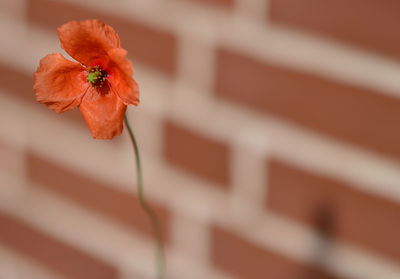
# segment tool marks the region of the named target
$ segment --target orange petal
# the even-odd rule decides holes
[[[113,137],[121,134],[123,129],[123,120],[126,109],[126,105],[121,101],[119,97],[109,90],[99,90],[91,87],[83,98],[79,108],[92,134],[93,138],[100,139],[112,139]]]
[[[130,62],[126,57],[127,51],[121,48],[116,48],[108,51],[108,55],[110,59],[109,65],[107,69],[108,79],[110,82],[114,91],[121,99],[126,105],[139,105],[139,90],[138,85],[134,79],[132,78],[133,72],[132,66]]]
[[[71,21],[61,26],[57,29],[62,48],[72,57],[86,66],[91,66],[92,61],[107,57],[107,51],[113,48],[120,48],[120,39],[112,27],[103,23],[101,20],[86,20],[84,21]]]
[[[85,80],[84,72],[84,68],[78,63],[70,61],[65,58],[59,53],[52,53],[41,59],[38,69],[34,74],[34,90],[36,94],[36,98],[39,103],[45,104],[51,109],[58,113],[64,112],[72,109],[80,103],[81,98],[88,86]]]

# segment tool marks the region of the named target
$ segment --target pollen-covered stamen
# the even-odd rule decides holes
[[[88,67],[87,70],[87,75],[86,79],[90,84],[90,86],[95,87],[103,87],[101,86],[105,83],[107,76],[107,72],[102,69],[101,68],[100,66],[97,66],[93,67]]]

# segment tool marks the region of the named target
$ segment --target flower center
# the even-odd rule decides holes
[[[102,87],[105,81],[107,76],[107,72],[103,70],[100,66],[97,66],[93,67],[88,67],[87,70],[87,75],[86,79],[90,84],[90,86],[95,87]]]

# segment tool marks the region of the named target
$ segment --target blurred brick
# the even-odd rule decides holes
[[[233,233],[219,227],[212,228],[212,250],[211,255],[213,264],[217,267],[226,271],[239,278],[248,279],[263,279],[267,278],[286,279],[332,279],[337,278],[318,269],[313,267],[308,267],[290,260],[282,256],[269,251],[249,242]]]
[[[218,55],[217,82],[216,87],[218,96],[225,99],[266,113],[275,115],[317,131],[379,152],[400,159],[400,131],[398,125],[400,118],[400,100],[386,95],[377,93],[361,88],[332,81],[309,74],[264,63],[252,59],[226,50],[219,50]]]
[[[34,93],[33,88],[33,74],[30,76],[18,70],[12,66],[7,65],[0,62],[0,88],[5,90],[13,94],[13,96],[18,98],[21,100],[26,101],[32,103],[36,102]]]
[[[6,215],[0,212],[0,242],[12,249],[24,255],[31,257],[36,261],[59,273],[67,278],[82,279],[94,278],[99,279],[118,279],[119,275],[116,269],[112,266],[90,255],[52,237],[12,217]]]
[[[230,182],[229,161],[230,157],[228,145],[210,139],[169,122],[165,123],[165,134],[164,153],[168,162],[178,166],[194,174],[218,183],[221,187],[226,188],[228,187]]]
[[[90,10],[67,3],[58,1],[44,0],[28,0],[28,18],[31,23],[39,24],[54,31],[56,37],[56,28],[69,21],[74,20],[82,20],[94,18],[102,20],[113,27],[121,38],[122,47],[128,50],[129,54],[136,58],[137,60],[154,67],[169,74],[174,74],[176,69],[176,63],[177,41],[175,35],[158,30],[131,20],[125,20],[118,16],[114,16]]]
[[[400,37],[392,33],[400,28],[400,2],[396,0],[306,0],[300,1],[296,0],[270,0],[269,17],[272,23],[276,23],[283,24],[317,33],[324,36],[330,36],[336,39],[398,58],[400,58]]]
[[[276,160],[271,160],[268,164],[268,184],[267,205],[269,209],[276,211],[299,221],[313,226],[329,238],[338,239],[355,243],[400,260],[400,248],[396,243],[400,234],[400,204],[357,190],[357,186],[352,186],[332,178],[326,177],[297,168]]]
[[[46,160],[33,153],[27,153],[27,168],[28,178],[38,187],[42,187],[47,190],[55,192],[83,206],[114,219],[122,223],[149,235],[152,235],[152,228],[148,217],[143,210],[137,197],[129,193],[123,192],[110,185],[106,185],[95,180],[74,172],[52,162]],[[150,205],[154,210],[159,218],[164,241],[170,240],[169,234],[170,218],[168,211],[164,208],[151,202]],[[136,187],[134,182],[132,182],[132,187]]]
[[[208,5],[212,5],[217,7],[232,8],[234,4],[234,0],[189,0],[189,1],[201,3]]]
[[[25,156],[24,152],[18,149],[13,146],[11,146],[0,138],[0,171],[2,172],[6,172],[9,174],[17,175],[21,175],[24,171],[24,160]],[[2,159],[5,158],[7,159]]]

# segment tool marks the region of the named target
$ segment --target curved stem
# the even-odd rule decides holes
[[[133,131],[131,127],[126,113],[125,115],[125,123],[128,129],[131,141],[132,141],[136,159],[137,176],[138,192],[138,196],[141,206],[148,216],[151,222],[156,242],[157,269],[157,278],[161,279],[165,278],[165,273],[164,269],[165,263],[164,253],[162,244],[160,227],[158,219],[156,215],[146,201],[144,195],[143,182],[141,164],[138,146]]]

